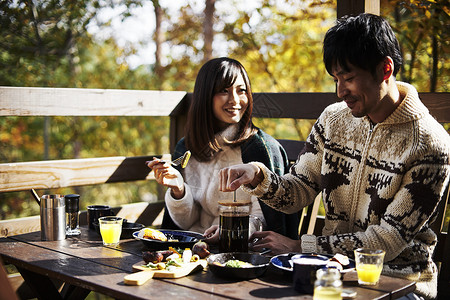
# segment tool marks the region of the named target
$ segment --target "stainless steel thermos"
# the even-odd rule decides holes
[[[63,195],[42,195],[40,203],[40,210],[41,232],[41,239],[44,241],[49,241],[64,240],[66,237],[66,220],[65,199]]]

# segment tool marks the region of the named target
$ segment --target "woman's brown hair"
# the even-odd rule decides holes
[[[248,106],[241,119],[238,124],[238,133],[234,139],[225,143],[232,146],[238,146],[250,137],[256,133],[256,129],[252,122],[252,117],[253,101],[250,81],[246,71],[242,64],[236,60],[225,57],[213,59],[205,63],[201,68],[196,79],[192,100],[188,114],[185,135],[185,144],[195,158],[200,161],[207,161],[212,159],[215,154],[222,150],[215,136],[220,130],[218,122],[214,116],[213,109],[213,98],[216,93],[232,86],[239,75],[242,75],[246,86],[248,101]]]

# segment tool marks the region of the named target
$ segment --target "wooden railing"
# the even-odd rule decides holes
[[[187,111],[192,95],[184,92],[80,89],[0,87],[0,116],[170,116],[170,152],[183,135]],[[0,164],[0,193],[16,191],[25,191],[31,189],[46,189],[142,180],[154,180],[153,175],[144,163],[150,156],[127,157],[117,156],[80,159],[25,162],[10,162]],[[326,106],[337,101],[335,93],[254,93],[254,117],[271,118],[316,119]],[[440,122],[450,122],[450,93],[420,93],[420,97],[431,113]],[[143,203],[129,204],[115,210],[131,220],[154,220],[156,216],[163,208],[163,200],[152,204]],[[0,236],[10,235],[39,230],[39,217],[34,217],[0,221]],[[438,262],[447,261],[443,271],[447,283],[449,276],[448,256],[450,243],[442,229],[443,214],[448,200],[441,204],[439,219],[434,228],[438,235],[439,241],[435,256]],[[302,230],[315,225],[316,218],[314,216]],[[162,155],[169,159],[171,154],[154,154]]]
[[[55,88],[34,88],[0,87],[0,116],[153,116],[168,116],[185,96],[187,92],[142,91],[132,90],[67,89]],[[24,162],[10,162],[0,164],[0,193],[31,190],[31,188],[48,190],[68,187],[143,180],[154,180],[153,175],[145,165],[145,160],[151,160],[151,156],[162,156],[166,159],[170,159],[170,154],[156,154],[148,156],[128,157],[123,156]],[[146,225],[151,225],[155,218],[155,210],[161,211],[163,207],[163,200],[153,203],[135,203],[122,206],[117,213],[131,221],[146,220]],[[39,230],[39,215],[31,217],[0,221],[0,236],[12,235]],[[84,213],[80,219],[81,224],[85,222]]]

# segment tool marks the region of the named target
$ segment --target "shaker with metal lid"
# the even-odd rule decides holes
[[[48,241],[64,240],[66,237],[66,229],[65,206],[65,199],[63,195],[44,195],[41,197],[40,206],[41,240]]]
[[[332,268],[322,268],[316,271],[316,280],[314,286],[313,300],[342,300],[342,287],[341,274],[339,270]]]
[[[65,206],[66,216],[66,234],[67,236],[71,236],[80,235],[81,232],[79,226],[79,203],[80,195],[76,194],[68,194],[70,195],[65,195],[65,202],[66,208]]]

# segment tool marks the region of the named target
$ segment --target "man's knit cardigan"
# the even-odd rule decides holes
[[[417,280],[416,292],[427,298],[435,298],[437,287],[437,269],[431,257],[437,241],[435,233],[428,226],[434,220],[439,201],[449,180],[450,137],[439,123],[434,120],[418,97],[417,91],[411,85],[397,82],[403,101],[389,117],[373,127],[367,117],[354,118],[344,102],[330,105],[317,120],[308,138],[305,148],[287,176],[277,176],[259,163],[255,163],[263,169],[264,179],[254,190],[247,186],[246,190],[276,209],[289,213],[298,211],[305,206],[311,204],[318,192],[322,192],[326,216],[322,236],[316,237],[316,252],[330,254],[341,253],[353,258],[353,250],[360,247],[382,249],[386,251],[383,274]]]

